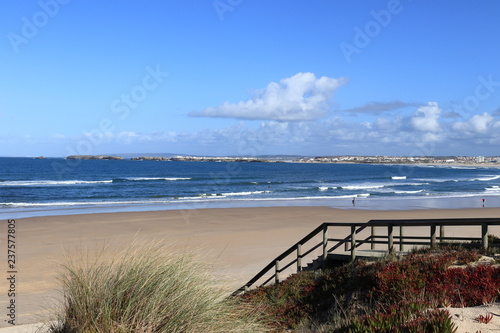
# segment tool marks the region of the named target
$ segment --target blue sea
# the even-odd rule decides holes
[[[270,163],[150,161],[114,160],[68,160],[60,158],[35,159],[31,158],[0,158],[0,218],[84,213],[227,207],[321,205],[347,209],[390,209],[449,208],[467,208],[482,207],[484,198],[486,207],[500,207],[500,169],[480,167],[381,165],[363,164]]]

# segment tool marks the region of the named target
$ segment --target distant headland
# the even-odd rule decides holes
[[[361,156],[353,155],[308,157],[292,155],[270,155],[250,157],[246,156],[202,156],[180,155],[164,154],[170,156],[137,156],[127,157],[112,155],[71,155],[66,157],[66,159],[88,160],[121,160],[144,161],[163,161],[204,162],[242,162],[279,163],[321,163],[364,164],[410,164],[433,165],[455,165],[500,166],[500,157],[496,156],[491,156],[487,157],[483,156]]]

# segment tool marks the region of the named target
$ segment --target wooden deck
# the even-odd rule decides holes
[[[369,260],[379,259],[383,258],[388,255],[388,251],[382,250],[357,250],[356,260],[364,260],[371,261]],[[351,251],[342,251],[340,252],[332,253],[328,255],[327,260],[335,260],[340,261],[347,262],[351,261]],[[408,252],[395,251],[394,254],[398,256],[406,255]]]

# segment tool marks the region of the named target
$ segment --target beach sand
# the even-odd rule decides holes
[[[64,263],[64,251],[79,248],[99,249],[107,244],[111,247],[127,246],[135,239],[145,242],[152,240],[163,240],[171,245],[172,249],[187,249],[202,253],[212,265],[213,273],[221,277],[231,288],[238,289],[272,260],[323,222],[366,222],[371,219],[450,218],[461,218],[500,217],[500,208],[396,211],[344,210],[325,207],[267,207],[263,208],[238,208],[116,213],[35,217],[16,220],[16,325],[40,322],[59,300],[58,283],[58,263]],[[6,241],[7,221],[3,219],[0,223],[0,248],[0,259],[6,277]],[[0,294],[0,308],[5,309],[8,304],[6,279],[2,278]],[[474,232],[474,237],[479,237],[479,230],[456,229],[446,234],[465,235]],[[1,314],[0,327],[9,327],[4,309]],[[492,227],[490,233],[500,235],[500,228]],[[493,321],[500,319],[496,316]]]

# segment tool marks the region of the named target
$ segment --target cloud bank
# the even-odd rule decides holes
[[[386,113],[364,120],[339,114],[326,118],[304,121],[290,121],[264,120],[257,124],[241,121],[230,126],[193,131],[162,131],[151,133],[144,133],[132,131],[110,132],[85,132],[75,136],[56,134],[48,138],[0,136],[0,144],[18,149],[29,146],[41,149],[48,146],[59,147],[60,153],[53,156],[63,156],[77,153],[92,154],[126,151],[142,152],[146,144],[153,152],[176,152],[188,154],[212,154],[245,155],[282,154],[327,155],[357,154],[362,155],[405,155],[410,156],[433,155],[496,155],[500,144],[500,116],[495,110],[474,115],[463,115],[459,118],[449,118],[436,102],[429,103],[416,107],[408,113]]]
[[[355,113],[378,114],[412,106],[417,106],[413,103],[406,103],[401,101],[395,100],[397,101],[385,102],[371,102],[359,107],[343,110],[343,112]]]
[[[270,82],[267,87],[257,92],[255,96],[245,101],[241,101],[237,103],[232,103],[226,102],[217,107],[210,107],[200,111],[193,111],[189,115],[195,117],[207,117],[230,118],[252,120],[299,121],[306,121],[319,119],[325,117],[331,109],[332,99],[334,92],[341,86],[347,83],[347,79],[342,78],[338,79],[330,78],[325,76],[318,78],[312,73],[298,73],[291,77],[280,80],[280,82]]]

